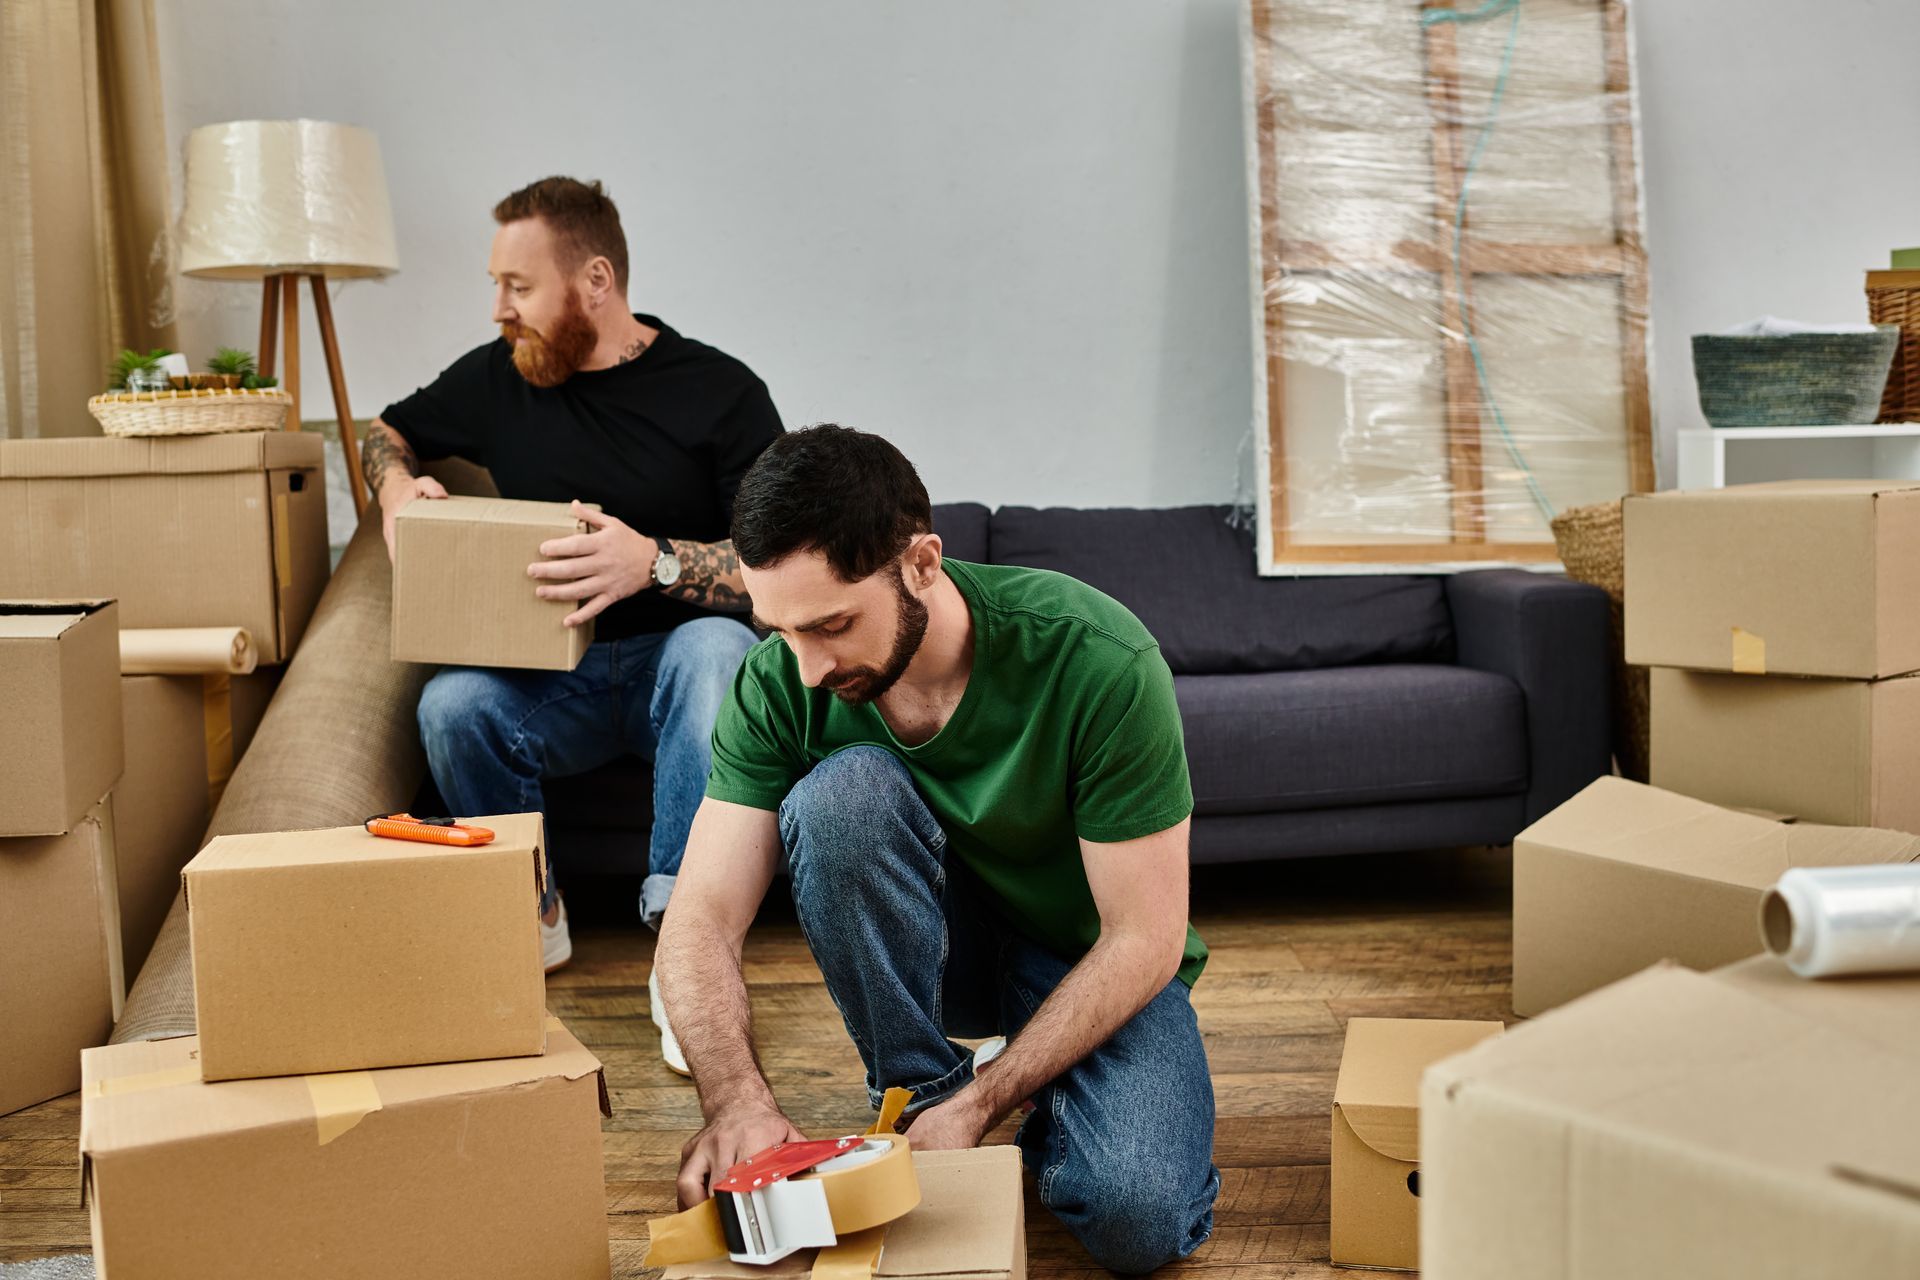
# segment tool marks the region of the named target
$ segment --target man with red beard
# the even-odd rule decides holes
[[[461,815],[544,810],[543,780],[584,772],[631,750],[654,764],[653,824],[640,914],[658,927],[708,778],[710,733],[734,672],[755,638],[739,618],[749,604],[728,531],[740,478],[783,429],[766,387],[743,363],[627,306],[628,254],[618,212],[599,184],[552,176],[514,193],[495,206],[496,231],[489,266],[500,338],[461,357],[428,386],[386,409],[372,425],[364,447],[365,477],[379,501],[390,552],[396,513],[410,501],[447,496],[439,482],[420,474],[419,460],[458,456],[486,466],[503,497],[570,502],[589,531],[544,543],[527,588],[541,598],[574,603],[567,626],[595,621],[595,642],[574,672],[445,667],[426,686],[417,717],[435,781],[450,810]],[[555,969],[571,956],[563,905],[552,888],[540,907],[547,966]],[[669,1066],[685,1071],[655,992],[654,1006]]]

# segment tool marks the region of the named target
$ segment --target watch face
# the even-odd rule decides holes
[[[679,580],[682,570],[681,563],[677,555],[663,554],[655,561],[654,574],[657,582],[663,586],[672,586]]]

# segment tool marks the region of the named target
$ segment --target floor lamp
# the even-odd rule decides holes
[[[300,429],[299,295],[303,280],[311,288],[355,512],[363,511],[367,501],[327,284],[330,280],[383,277],[399,270],[394,225],[377,139],[367,130],[335,123],[294,120],[229,122],[193,129],[186,144],[186,199],[181,228],[181,270],[186,275],[213,279],[262,281],[262,310],[257,364],[261,375],[275,374],[278,362],[285,361],[279,382],[292,398],[286,429]]]

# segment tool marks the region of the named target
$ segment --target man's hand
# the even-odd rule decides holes
[[[961,1150],[978,1146],[991,1126],[993,1118],[980,1108],[978,1090],[968,1086],[938,1104],[919,1113],[909,1125],[905,1135],[915,1150]]]
[[[416,498],[443,499],[450,495],[439,481],[429,476],[410,476],[398,471],[391,471],[377,492],[381,509],[383,533],[391,562],[395,547],[395,520],[399,511]]]
[[[806,1141],[805,1136],[772,1104],[744,1104],[722,1111],[683,1147],[681,1169],[677,1183],[678,1201],[683,1210],[710,1197],[710,1183],[743,1159],[781,1142]]]
[[[550,559],[529,565],[529,576],[547,585],[536,586],[535,594],[542,599],[587,602],[563,619],[566,627],[580,626],[619,600],[627,598],[651,584],[659,546],[653,539],[638,533],[618,519],[574,500],[571,513],[589,526],[590,532],[542,542],[539,552]]]

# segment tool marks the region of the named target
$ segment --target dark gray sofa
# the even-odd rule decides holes
[[[1128,605],[1155,634],[1176,677],[1196,802],[1191,852],[1195,863],[1508,843],[1523,827],[1611,768],[1608,729],[1608,602],[1602,591],[1556,576],[1509,569],[1448,575],[1258,578],[1249,534],[1230,525],[1226,507],[1090,510],[956,505],[936,507],[935,526],[952,558],[1053,569],[1078,577]],[[557,872],[644,873],[651,776],[643,761],[632,759],[548,785],[548,817]]]

